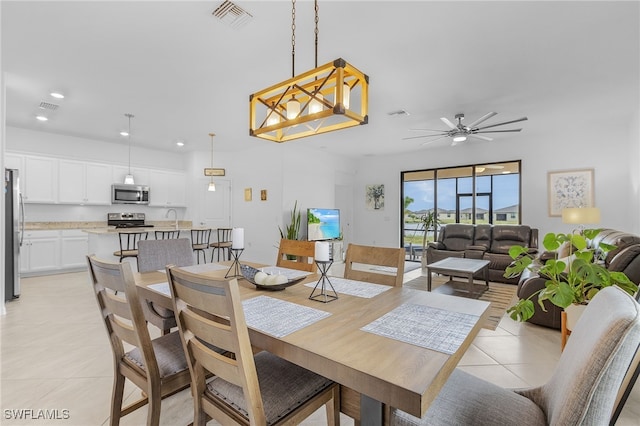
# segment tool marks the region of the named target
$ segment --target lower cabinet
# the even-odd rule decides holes
[[[35,231],[25,231],[22,245],[20,249],[20,271],[22,276],[49,274],[82,269],[86,267],[85,257],[88,250],[88,238],[85,232],[77,230],[39,230]]]

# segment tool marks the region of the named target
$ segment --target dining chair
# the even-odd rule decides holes
[[[120,250],[114,252],[113,255],[119,257],[119,261],[122,262],[124,258],[131,257],[136,258],[136,263],[137,265],[138,247],[138,243],[142,240],[146,240],[148,237],[148,232],[118,232],[119,240]]]
[[[513,390],[502,388],[456,368],[421,420],[395,408],[390,409],[390,425],[397,425],[599,425],[614,424],[625,400],[623,394],[634,384],[627,379],[637,372],[640,338],[640,307],[634,298],[618,287],[613,286],[601,289],[591,301],[575,327],[552,376],[544,385],[532,388]]]
[[[206,251],[209,247],[210,241],[211,229],[191,229],[191,239],[192,249],[196,254],[197,262],[199,265],[200,254],[202,254],[203,262],[206,263]]]
[[[276,262],[276,266],[292,269],[315,273],[317,270],[317,266],[314,262],[315,250],[315,242],[311,241],[295,240],[281,239]]]
[[[143,313],[130,263],[111,263],[98,260],[95,255],[87,256],[89,274],[100,313],[104,322],[112,349],[114,372],[110,417],[110,425],[115,426],[119,424],[121,418],[147,404],[147,425],[154,426],[159,424],[162,399],[190,386],[190,376],[186,357],[177,331],[151,340]],[[122,408],[126,378],[143,391],[143,398]]]
[[[240,296],[237,279],[218,280],[190,273],[170,266],[167,271],[180,334],[191,372],[194,403],[194,426],[204,426],[209,417],[223,424],[267,425],[298,424],[325,404],[327,414],[327,425],[339,424],[339,388],[334,382],[265,351],[253,353]],[[214,377],[208,381],[204,380],[208,373]],[[225,349],[228,354],[222,354],[217,349]]]
[[[385,285],[401,287],[403,282],[405,255],[405,248],[399,248],[381,247],[358,245],[350,243],[347,248],[344,269],[344,278]],[[360,417],[361,393],[342,385],[340,390],[341,400],[341,412],[354,419],[356,425],[359,425]]]
[[[403,284],[405,250],[402,248],[379,247],[349,244],[346,253],[344,278],[367,282],[399,287]]]
[[[211,263],[213,262],[214,252],[218,251],[217,261],[220,261],[220,254],[222,253],[223,260],[231,260],[231,249],[232,243],[231,238],[232,228],[218,228],[216,231],[217,236],[217,240],[209,244],[212,249]]]
[[[160,270],[164,271],[166,265],[187,266],[194,265],[193,253],[189,239],[182,239],[148,240],[140,241],[138,248],[138,269],[140,273]],[[160,329],[163,334],[168,334],[172,328],[177,326],[173,310],[158,306],[149,300],[145,300],[142,305],[144,314],[147,321]]]
[[[167,230],[161,231],[157,230],[153,232],[156,240],[167,239],[176,239],[180,238],[180,230]]]

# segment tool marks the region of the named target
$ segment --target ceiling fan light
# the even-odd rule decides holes
[[[463,142],[467,140],[467,135],[463,133],[455,133],[453,137],[453,142],[460,143],[458,142]]]

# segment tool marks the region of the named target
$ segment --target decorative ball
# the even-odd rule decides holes
[[[256,273],[254,277],[254,282],[257,284],[265,284],[266,279],[270,276],[261,271],[260,271]]]

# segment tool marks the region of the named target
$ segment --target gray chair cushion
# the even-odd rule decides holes
[[[188,367],[183,348],[178,332],[176,331],[152,340],[152,344],[155,354],[161,378],[167,377],[178,372],[186,370]],[[140,350],[136,348],[125,354],[125,358],[136,365],[144,371],[147,371]]]
[[[144,240],[139,242],[138,247],[138,268],[139,272],[146,272],[158,270],[164,270],[166,265],[171,264],[178,266],[189,266],[194,264],[193,252],[191,246],[190,240],[185,238],[178,239],[152,240]]]
[[[506,389],[480,379],[456,368],[422,419],[417,418],[397,409],[391,409],[390,423],[397,426],[436,425],[462,426],[466,425],[483,426],[510,425],[547,425],[544,413],[535,403],[511,390]]]
[[[333,384],[330,380],[316,374],[267,352],[263,351],[254,356],[259,384],[263,402],[267,424],[273,424],[303,404],[309,399]],[[214,377],[207,385],[207,390],[218,399],[223,401],[236,411],[240,412],[243,416],[248,417],[244,396],[241,388],[218,377]]]

